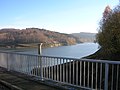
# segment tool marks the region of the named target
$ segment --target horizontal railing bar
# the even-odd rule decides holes
[[[26,54],[15,52],[4,51],[0,51],[0,53],[5,53],[18,55],[22,55],[33,56],[39,56],[41,55],[33,54]]]
[[[92,59],[81,59],[79,60],[89,62],[102,63],[115,64],[120,64],[120,61],[116,61],[112,60],[114,61],[110,60],[104,60]]]
[[[32,56],[36,56],[39,57],[37,56],[41,57],[54,58],[61,59],[65,59],[74,60],[72,61],[77,60],[82,61],[91,62],[102,63],[115,64],[120,64],[120,61],[109,60],[105,60],[93,59],[84,59],[80,58],[82,59],[72,58],[61,57],[49,56],[45,56],[41,55],[43,56],[30,54],[25,54],[13,52],[4,51],[0,51],[0,53],[7,53],[11,54],[22,55]]]

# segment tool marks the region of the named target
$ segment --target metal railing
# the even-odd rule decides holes
[[[77,87],[81,87],[87,89],[106,90],[120,90],[120,61],[116,61],[98,60],[84,59],[66,58],[58,57],[44,56],[34,55],[22,54],[6,52],[0,52],[0,66],[9,69],[7,70],[11,70],[23,73],[29,75],[34,76],[42,80],[51,80],[56,82],[63,83],[70,85],[76,86]]]

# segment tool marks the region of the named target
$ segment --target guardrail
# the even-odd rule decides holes
[[[35,55],[23,54],[7,52],[0,52],[0,66],[8,69],[8,71],[11,70],[23,73],[28,75],[33,76],[39,79],[44,80],[51,80],[56,82],[63,83],[70,85],[76,86],[77,87],[81,87],[86,89],[111,90],[120,90],[120,61],[115,61],[99,60],[83,59],[67,58],[59,57],[43,56]]]

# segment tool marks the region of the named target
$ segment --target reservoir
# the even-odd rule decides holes
[[[63,57],[72,58],[81,58],[89,55],[95,53],[98,49],[98,44],[96,43],[80,43],[82,44],[78,44],[69,46],[65,46],[55,47],[42,49],[42,55],[47,56]],[[37,48],[32,49],[34,48],[30,49],[27,49],[19,51],[21,50],[17,50],[20,52],[18,53],[22,53],[25,54],[23,53],[28,54],[37,54],[38,50],[37,52]]]

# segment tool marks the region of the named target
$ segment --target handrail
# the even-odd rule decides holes
[[[3,67],[8,68],[6,69],[16,71],[18,72],[33,76],[42,80],[51,80],[56,82],[63,83],[75,86],[93,89],[99,89],[110,90],[108,89],[115,90],[113,89],[119,90],[120,88],[120,87],[118,84],[120,81],[120,61],[110,61],[106,60],[88,59],[83,59],[69,58],[61,57],[47,56],[35,55],[18,53],[14,52],[0,51],[0,66]]]
[[[34,56],[46,57],[51,58],[57,58],[64,59],[77,60],[89,62],[92,62],[103,63],[116,64],[120,64],[120,61],[109,60],[101,59],[103,60],[97,59],[85,59],[79,58],[81,59],[75,58],[69,58],[63,57],[49,56],[42,55],[34,54],[24,54],[16,52],[12,52],[4,51],[0,51],[0,52],[4,53],[8,53],[13,54],[21,55]]]

